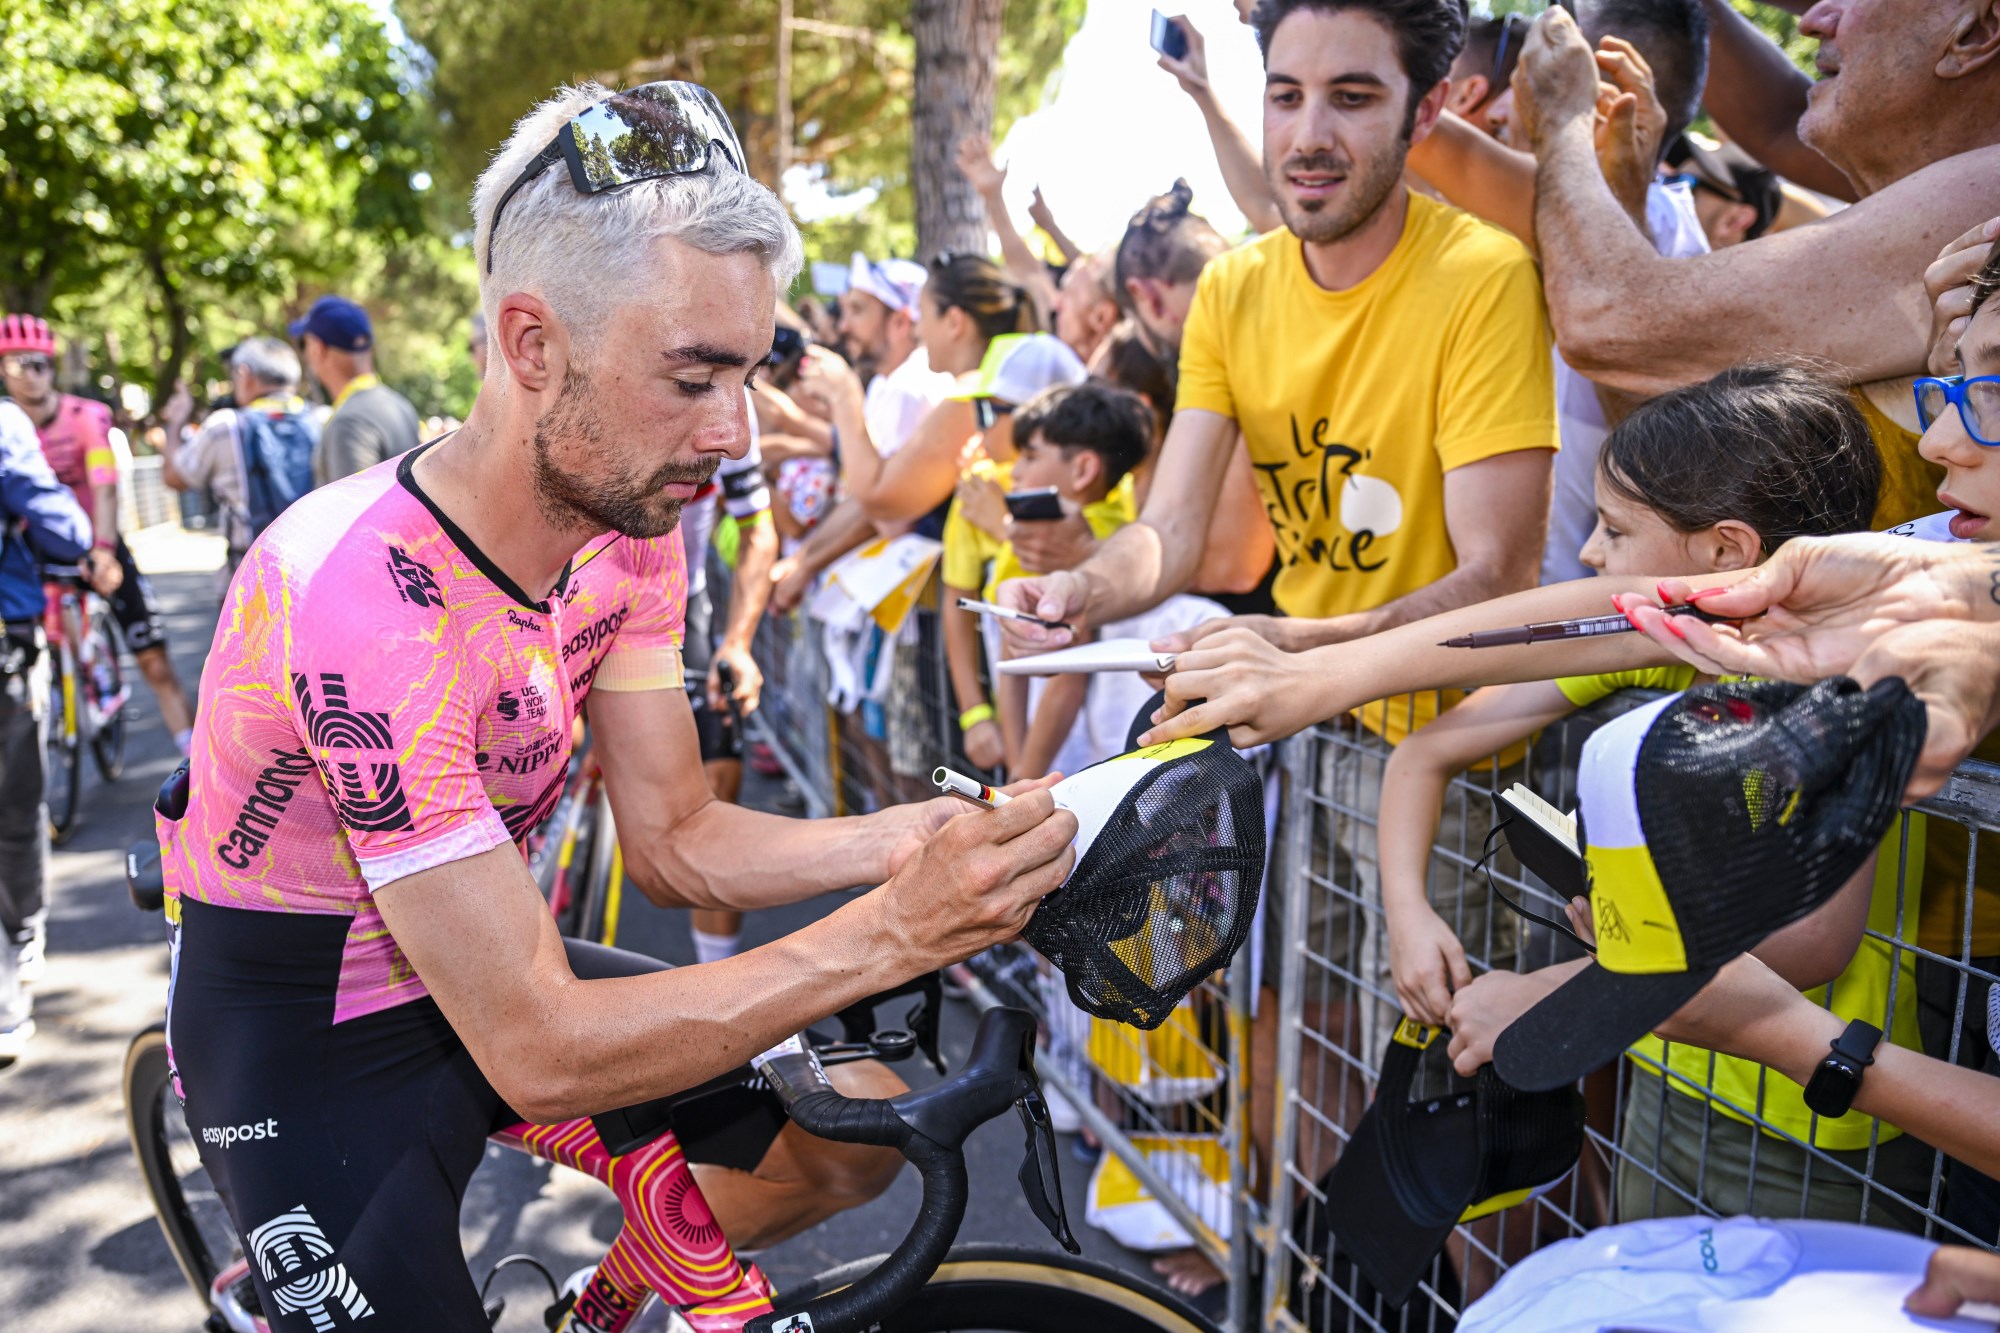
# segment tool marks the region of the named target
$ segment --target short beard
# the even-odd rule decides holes
[[[1329,154],[1313,154],[1291,159],[1266,173],[1287,228],[1304,243],[1321,245],[1338,243],[1374,219],[1391,195],[1403,173],[1410,144],[1407,133],[1388,151],[1359,163],[1344,164]],[[1307,206],[1290,197],[1284,177],[1293,169],[1341,170],[1348,170],[1347,197],[1335,211],[1326,211],[1325,205]]]
[[[658,538],[674,530],[685,502],[664,492],[670,483],[704,484],[712,478],[720,460],[671,460],[646,478],[620,477],[595,483],[563,468],[554,458],[558,445],[570,452],[598,456],[604,449],[602,422],[589,405],[591,381],[577,365],[568,366],[556,404],[535,425],[532,485],[537,507],[544,520],[560,531],[614,532],[640,539]]]

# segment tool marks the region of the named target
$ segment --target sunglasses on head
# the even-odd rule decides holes
[[[488,234],[486,268],[490,274],[501,215],[510,198],[560,160],[566,163],[574,188],[583,195],[597,194],[653,180],[707,171],[716,149],[733,169],[747,174],[743,150],[731,122],[712,92],[697,84],[668,79],[618,93],[586,109],[563,126],[508,187],[496,205]]]

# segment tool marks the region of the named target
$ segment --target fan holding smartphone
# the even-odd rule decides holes
[[[1151,44],[1153,49],[1169,59],[1180,60],[1186,57],[1188,50],[1187,35],[1176,22],[1155,9],[1151,16]]]
[[[989,600],[999,581],[1025,572],[1013,540],[1029,528],[1046,527],[1080,513],[1093,539],[1101,539],[1133,519],[1136,508],[1127,475],[1151,448],[1153,422],[1144,401],[1131,392],[1094,381],[1047,390],[1029,399],[1014,412],[1014,462],[977,465],[975,474],[1002,488],[1009,521],[1003,534],[982,530],[964,500],[955,500],[945,524],[941,576],[949,591],[945,614],[946,648],[966,757],[983,770],[1046,773],[1053,767],[1072,772],[1077,760],[1066,749],[1089,685],[1087,680],[1065,681],[1031,690],[1021,676],[1000,679],[990,700],[982,679],[982,639],[998,642],[977,611],[960,607],[960,598]]]

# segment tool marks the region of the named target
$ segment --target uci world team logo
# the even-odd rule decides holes
[[[334,1330],[336,1308],[345,1312],[349,1321],[359,1321],[375,1313],[343,1264],[337,1260],[332,1244],[303,1204],[277,1216],[251,1231],[248,1238],[253,1259],[281,1313],[306,1313],[316,1331]]]

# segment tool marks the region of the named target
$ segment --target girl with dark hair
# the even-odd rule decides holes
[[[1882,479],[1880,457],[1849,394],[1797,363],[1743,366],[1647,402],[1610,434],[1600,455],[1597,482],[1598,523],[1581,558],[1600,574],[1693,577],[1756,566],[1791,538],[1868,530]],[[1928,1158],[1918,1145],[1863,1115],[1814,1118],[1799,1086],[1753,1064],[1647,1038],[1633,1046],[1616,1194],[1619,1221],[1705,1210],[1802,1216],[1805,1142],[1861,1171],[1874,1143],[1874,1184],[1916,1188],[1928,1177]],[[1707,679],[1680,665],[1483,688],[1396,747],[1385,769],[1378,819],[1382,917],[1363,946],[1363,967],[1384,965],[1402,1009],[1422,1021],[1450,1025],[1453,994],[1472,981],[1462,938],[1487,945],[1513,923],[1470,877],[1432,862],[1432,845],[1453,776],[1624,687],[1678,692]],[[1864,921],[1894,923],[1896,875],[1877,885],[1872,861],[1827,909],[1761,947],[1760,956],[1803,989],[1831,983],[1830,1008],[1880,1026],[1897,1044],[1918,1047],[1914,963],[1871,935],[1854,944]],[[1864,1207],[1860,1177],[1820,1168],[1811,1174],[1811,1217],[1858,1220]],[[1797,1142],[1716,1111],[1722,1106],[1749,1108]],[[1910,1219],[1876,1194],[1868,1220],[1898,1227]],[[1655,1188],[1654,1171],[1672,1187]]]

